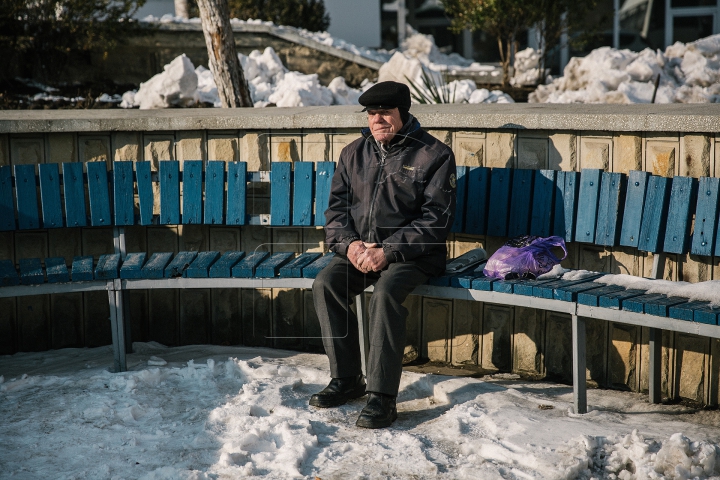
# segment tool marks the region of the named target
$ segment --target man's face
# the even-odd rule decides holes
[[[369,127],[373,136],[377,142],[384,144],[388,144],[394,137],[397,132],[401,129],[403,125],[398,107],[391,109],[371,109],[367,110]]]

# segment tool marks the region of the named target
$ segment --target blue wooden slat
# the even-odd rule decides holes
[[[493,283],[498,281],[498,279],[494,277],[483,277],[485,276],[476,278],[472,282],[472,289],[476,290],[487,291],[491,291]]]
[[[605,308],[616,309],[616,310],[620,309],[622,302],[630,298],[643,295],[646,291],[638,289],[629,289],[625,290],[619,291],[601,295],[599,299],[599,306]]]
[[[120,260],[120,253],[114,253],[112,254],[106,254],[99,257],[98,263],[95,269],[95,279],[100,280],[110,280],[119,278]]]
[[[71,279],[73,282],[84,281],[89,281],[93,280],[93,262],[94,260],[92,256],[83,256],[81,257],[74,257],[71,268]]]
[[[658,176],[651,176],[649,179],[641,225],[638,249],[642,251],[657,253],[662,248],[663,244],[670,192],[670,179]]]
[[[53,257],[51,258],[46,258],[45,263],[47,279],[48,283],[70,282],[70,276],[64,257]]]
[[[172,225],[180,223],[179,172],[179,162],[175,161],[160,161],[159,166],[160,202],[160,224]]]
[[[451,284],[451,279],[456,275],[442,275],[428,278],[426,284],[434,286],[438,286],[449,287]],[[457,274],[458,277],[461,274]]]
[[[0,287],[9,286],[15,286],[20,284],[20,278],[15,268],[15,266],[11,260],[4,259],[0,261]]]
[[[58,228],[63,226],[62,206],[60,192],[60,185],[59,164],[39,164],[41,202],[44,228]]]
[[[202,184],[203,162],[199,160],[186,160],[183,164],[183,182],[182,201],[183,205],[182,214],[182,224],[193,224],[197,225],[202,223]]]
[[[588,282],[592,282],[593,280],[602,276],[604,274],[595,274],[583,279],[575,280],[564,280],[560,279],[548,282],[543,284],[535,285],[533,289],[533,296],[542,298],[563,300],[566,301],[573,301],[571,300],[567,300],[568,296],[573,299],[573,293],[570,287]]]
[[[455,215],[452,227],[451,228],[451,232],[464,232],[464,223],[466,207],[467,185],[467,175],[468,167],[464,166],[456,166],[456,204]]]
[[[293,174],[293,202],[292,225],[299,226],[312,226],[313,186],[314,175],[312,162],[295,162]]]
[[[530,214],[532,207],[531,203],[533,196],[533,180],[535,171],[527,169],[517,169],[513,172],[512,187],[512,193],[510,203],[510,214],[508,224],[508,236],[511,237],[528,234],[530,226]]]
[[[510,202],[510,189],[512,182],[512,170],[508,168],[493,168],[491,173],[490,188],[490,192],[492,215],[489,215],[488,222],[487,234],[493,236],[499,236],[503,237],[507,235],[507,227]]]
[[[153,254],[141,270],[141,274],[140,278],[149,279],[156,279],[163,278],[165,269],[172,257],[172,253],[168,252],[159,252]]]
[[[619,173],[603,172],[602,174],[595,240],[596,245],[611,246],[615,246],[618,244],[620,229],[619,223],[625,191],[625,178],[623,174]]]
[[[577,301],[579,304],[593,306],[600,306],[599,301],[602,296],[605,295],[618,292],[625,291],[625,288],[617,285],[606,285],[582,292],[578,292]]]
[[[15,220],[15,213],[12,186],[12,171],[10,166],[0,166],[0,231],[8,231],[16,229]]]
[[[709,256],[713,255],[713,246],[718,226],[718,214],[720,210],[720,178],[701,177],[699,182],[698,195],[694,227],[694,232],[692,242],[691,253],[696,255]],[[719,255],[720,251],[714,254]]]
[[[318,162],[316,165],[315,206],[314,225],[325,226],[325,217],[324,213],[328,206],[330,192],[332,179],[335,171],[335,162]]]
[[[277,276],[281,267],[291,261],[296,255],[292,252],[283,252],[279,253],[274,253],[257,265],[254,276],[262,278],[272,278]]]
[[[525,279],[514,283],[512,293],[520,295],[529,296],[533,296],[533,290],[535,286],[542,285],[557,280],[555,279],[535,280]]]
[[[147,255],[145,252],[140,252],[136,253],[128,253],[120,269],[120,279],[133,279],[142,278],[142,267],[144,266]]]
[[[164,278],[174,278],[184,276],[184,272],[190,265],[197,256],[197,252],[195,251],[190,252],[187,251],[183,252],[179,252],[171,262],[164,268]]]
[[[209,273],[210,278],[230,278],[232,275],[232,269],[245,255],[245,253],[241,251],[227,251],[211,267]]]
[[[490,186],[490,169],[485,167],[471,167],[468,172],[467,177],[467,195],[465,225],[465,233],[479,235],[485,235],[487,230]]]
[[[678,297],[669,297],[663,296],[663,298],[645,303],[645,313],[647,314],[665,317],[669,316],[668,315],[669,308],[675,305],[687,303],[687,299]]]
[[[90,208],[90,220],[92,226],[107,226],[112,224],[110,205],[108,175],[106,162],[101,161],[99,162],[90,162],[86,163],[88,182],[88,188]]]
[[[596,223],[600,190],[601,175],[602,171],[599,169],[584,169],[581,174],[580,181],[580,187],[576,220],[575,240],[580,242],[591,243],[595,242],[595,237]]]
[[[579,172],[557,172],[554,207],[553,222],[553,235],[562,237],[566,242],[570,242],[574,241],[575,223],[579,186]]]
[[[244,162],[232,162],[227,165],[228,169],[227,194],[227,211],[225,223],[228,225],[244,225],[246,221],[247,164]]]
[[[66,221],[66,225],[70,227],[87,226],[87,213],[85,199],[85,193],[83,173],[83,164],[79,162],[62,163],[63,177],[63,191]]]
[[[553,227],[552,216],[554,210],[555,186],[556,171],[552,170],[539,170],[534,173],[535,177],[534,181],[532,207],[531,223],[529,233],[532,235],[546,237],[550,236]]]
[[[20,280],[23,285],[41,284],[45,282],[45,278],[40,258],[27,258],[19,260]]]
[[[224,203],[225,190],[224,185],[225,171],[225,162],[219,161],[209,161],[206,166],[205,185],[204,223],[210,225],[219,225],[223,223]]]
[[[290,226],[290,197],[291,171],[292,163],[288,162],[273,162],[271,166],[270,182],[271,186],[270,224],[274,226]]]
[[[298,278],[302,277],[302,269],[306,266],[318,259],[321,255],[320,253],[308,252],[300,255],[279,269],[279,276],[285,278]]]
[[[183,273],[183,276],[187,278],[208,278],[209,276],[210,267],[220,258],[220,253],[216,251],[204,251],[198,253],[197,257]]]
[[[257,251],[246,256],[237,264],[231,270],[232,277],[241,278],[249,278],[254,276],[256,267],[269,255],[269,252]]]
[[[527,281],[527,279],[513,279],[509,280],[503,280],[496,282],[492,282],[492,291],[511,294],[513,293],[513,290],[516,285],[521,284]]]
[[[651,173],[643,171],[630,171],[627,184],[620,241],[620,245],[625,246],[636,247],[639,245],[640,231],[648,181]]]
[[[698,181],[692,177],[676,176],[672,182],[668,212],[668,216],[665,233],[665,240],[663,248],[663,252],[670,253],[682,254],[687,253],[689,244],[690,234],[690,229],[696,200]]]
[[[135,225],[134,210],[134,187],[133,162],[129,161],[117,161],[113,163],[113,192],[114,214],[114,221],[115,225]]]
[[[666,298],[665,295],[659,294],[643,294],[635,297],[624,299],[622,302],[622,310],[631,311],[637,313],[645,313],[645,307],[647,303],[655,301],[660,301],[661,299]]]
[[[451,286],[457,288],[461,288],[472,289],[472,282],[477,278],[485,277],[482,272],[473,272],[467,273],[467,272],[451,279]]]
[[[710,305],[710,302],[702,301],[692,301],[684,303],[676,305],[670,306],[668,315],[670,318],[689,321],[694,321],[694,317],[695,309],[705,307]]]
[[[18,212],[18,223],[20,229],[35,229],[40,228],[36,186],[35,165],[15,165],[16,196]]]
[[[703,323],[707,324],[716,325],[720,324],[720,306],[715,306],[707,305],[695,309],[693,321],[699,323]]]
[[[571,281],[555,288],[553,294],[553,299],[571,302],[576,301],[579,293],[597,288],[600,284],[593,282],[594,278],[598,278],[603,275],[598,275],[577,281]]]
[[[152,183],[151,164],[147,161],[137,162],[135,166],[136,172],[136,180],[139,204],[140,220],[140,225],[150,225],[153,223],[154,199]]]
[[[319,258],[307,266],[302,268],[302,276],[305,278],[316,278],[320,271],[328,265],[334,256],[335,254],[331,252]]]

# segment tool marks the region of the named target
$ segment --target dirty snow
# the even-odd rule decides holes
[[[307,398],[326,384],[329,378],[326,356],[248,347],[193,346],[169,348],[153,343],[136,343],[128,361],[130,372],[110,373],[111,347],[60,350],[0,357],[0,478],[130,479],[287,478],[388,478],[549,479],[632,478],[703,479],[720,477],[720,413],[674,405],[649,405],[645,395],[617,391],[588,390],[590,414],[572,414],[572,388],[565,385],[525,381],[512,374],[465,378],[404,372],[401,384],[398,421],[389,429],[370,431],[353,426],[364,398],[332,410],[308,407]]]
[[[595,280],[596,282],[608,285],[618,285],[630,289],[638,289],[647,290],[647,294],[664,294],[669,296],[682,297],[694,301],[707,301],[714,305],[720,305],[720,280],[715,280],[693,283],[681,281],[671,281],[659,279],[649,279],[623,274],[617,274],[615,275],[605,275]]]

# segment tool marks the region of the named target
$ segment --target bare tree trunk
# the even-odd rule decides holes
[[[198,0],[198,6],[200,13],[204,35],[208,52],[210,69],[214,77],[223,108],[252,107],[253,105],[240,63],[237,55],[232,31],[229,18],[229,10],[227,0]]]

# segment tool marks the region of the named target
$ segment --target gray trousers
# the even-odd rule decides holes
[[[391,263],[384,271],[364,274],[355,268],[346,257],[336,255],[327,267],[320,272],[313,284],[314,305],[320,322],[325,350],[329,358],[331,375],[334,379],[362,374],[358,322],[350,306],[357,295],[370,285],[375,285],[367,310],[370,350],[366,363],[367,373],[367,391],[397,395],[402,371],[402,362],[406,340],[406,319],[408,311],[402,304],[408,295],[419,285],[424,283],[429,276],[413,262]]]

